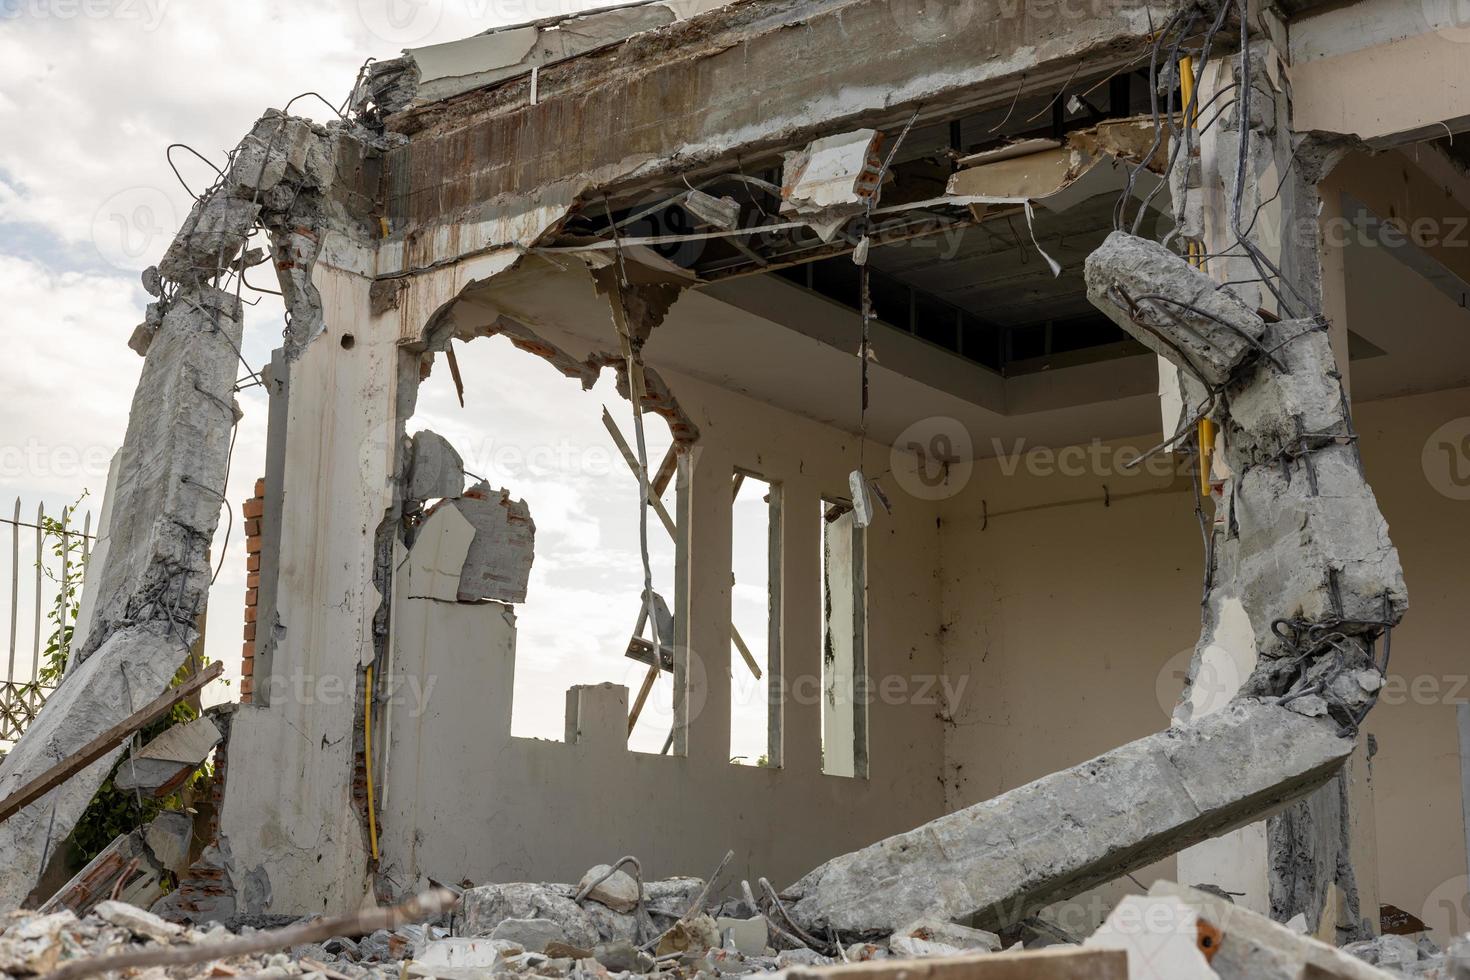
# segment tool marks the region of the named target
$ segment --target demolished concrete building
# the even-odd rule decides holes
[[[577,882],[587,868],[633,853],[650,880],[712,867],[732,849],[732,879],[787,885],[761,902],[796,936],[886,937],[925,916],[998,931],[1139,873],[1207,888],[1337,944],[1377,935],[1380,904],[1423,906],[1465,871],[1470,764],[1455,749],[1470,712],[1384,698],[1396,676],[1458,677],[1465,668],[1454,608],[1466,574],[1444,545],[1465,522],[1454,418],[1470,415],[1470,357],[1462,340],[1470,161],[1455,135],[1470,126],[1470,73],[1449,4],[1132,0],[1096,5],[821,0],[648,3],[506,29],[368,64],[342,117],[321,126],[284,110],[264,114],[145,282],[158,299],[130,341],[146,363],[88,586],[82,662],[0,772],[7,793],[106,726],[70,716],[116,696],[104,657],[147,667],[131,706],[155,696],[178,668],[202,603],[196,577],[213,520],[239,339],[238,283],[263,232],[289,315],[283,344],[261,376],[271,396],[250,698],[219,725],[229,765],[208,848],[164,904],[178,918],[327,914],[405,898],[435,883]],[[639,656],[674,679],[673,722],[662,757],[627,750],[649,687],[577,686],[568,691],[564,744],[510,736],[517,617],[536,550],[536,516],[510,487],[476,482],[445,438],[409,429],[419,382],[461,344],[499,335],[584,386],[615,373],[635,437],[618,444],[640,481],[645,522],[674,536],[675,594],[642,587]],[[731,624],[731,482],[746,475],[771,485],[770,629],[759,664]],[[0,874],[0,901],[17,906],[37,887],[50,820],[74,821],[107,768],[99,763],[0,826],[0,853],[35,852]],[[765,767],[729,764],[731,642],[778,693],[817,677],[822,699],[772,697]],[[968,696],[936,705],[870,697],[887,677],[970,678]],[[422,712],[395,711],[388,691],[405,679],[439,681]],[[646,456],[644,414],[666,419],[675,443],[664,467]],[[1409,606],[1400,553],[1422,591],[1390,669],[1391,638]],[[346,696],[312,700],[289,693],[326,677]],[[1435,930],[1463,933],[1456,892]],[[1182,675],[1162,713],[1155,704],[1172,663]],[[534,918],[535,902],[486,922]]]

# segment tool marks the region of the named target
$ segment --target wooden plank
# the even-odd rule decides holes
[[[883,960],[810,968],[797,967],[786,970],[788,980],[1128,980],[1127,952],[1119,950],[1095,950],[1072,947],[1062,948],[1053,947],[1034,951],[1000,952],[969,956],[942,957],[922,960]]]
[[[162,717],[178,703],[193,694],[223,673],[223,662],[216,662],[203,672],[168,690],[147,705],[94,739],[72,756],[26,784],[0,802],[0,823],[102,757],[134,733]]]

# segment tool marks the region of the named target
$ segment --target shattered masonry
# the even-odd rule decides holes
[[[1461,977],[1466,953],[1379,938],[1378,895],[1357,860],[1366,721],[1387,680],[1390,634],[1409,606],[1401,561],[1365,472],[1322,272],[1321,187],[1355,139],[1296,126],[1286,34],[1301,18],[1236,2],[1133,0],[1079,21],[979,17],[919,31],[896,0],[669,1],[502,29],[365,66],[345,117],[324,127],[275,109],[260,117],[144,283],[156,300],[128,343],[145,359],[67,681],[0,769],[0,796],[34,778],[166,688],[198,636],[242,370],[240,286],[247,270],[271,262],[288,312],[281,346],[259,378],[271,395],[251,702],[215,713],[130,754],[116,785],[159,794],[215,751],[220,772],[200,854],[166,821],[124,836],[52,897],[31,892],[123,747],[0,826],[0,903],[46,898],[78,916],[33,920],[0,937],[0,971],[53,969],[66,941],[184,947],[204,941],[203,923],[344,913],[459,881],[458,913],[238,965],[352,974],[716,975],[847,967],[849,960],[975,957],[973,969],[1138,978],[1127,914],[1163,914],[1176,927],[1158,946],[1181,977],[1383,977],[1385,965]],[[853,611],[853,645],[842,666],[860,674],[901,646],[911,664],[954,665],[921,586],[992,520],[986,497],[889,501],[892,477],[865,446],[899,393],[995,416],[1078,364],[984,364],[951,389],[924,372],[944,343],[918,330],[920,298],[905,294],[920,353],[906,347],[880,256],[886,244],[935,235],[912,218],[960,229],[1009,227],[1004,243],[1056,277],[1013,287],[1031,301],[1063,287],[1127,335],[1112,346],[1158,356],[1168,422],[1160,450],[1198,459],[1204,546],[1201,632],[1173,724],[974,804],[882,770],[967,735],[948,713],[855,715],[840,750],[813,740],[822,717],[772,715],[769,757],[733,776],[726,735],[732,643],[759,679],[800,668],[806,626]],[[466,398],[453,344],[497,335],[589,391],[610,367],[634,438],[606,414],[614,444],[640,482],[642,530],[673,535],[678,595],[654,593],[645,538],[636,648],[649,665],[641,694],[619,684],[569,686],[564,742],[512,738],[509,721],[518,654],[515,606],[532,600],[538,524],[520,489],[477,478],[447,438],[410,428],[419,386],[438,365]],[[1266,917],[1202,891],[1159,883],[1070,936],[1043,911],[1263,820]],[[757,664],[732,620],[731,492],[756,467],[772,488],[771,658]],[[866,534],[839,574],[847,608],[815,559],[818,503]],[[674,689],[664,758],[628,753],[628,735],[665,670]],[[269,676],[339,680],[346,697],[318,705],[269,696]],[[1210,658],[1226,647],[1246,667],[1218,705],[1199,698]],[[710,880],[665,877],[668,863],[732,848]],[[666,421],[674,442],[663,462],[645,457],[648,416]],[[577,869],[555,883],[502,883],[527,863]],[[840,324],[819,287],[821,277],[857,285]],[[101,898],[117,885],[183,929]],[[443,686],[400,708],[397,684],[429,678]],[[1101,358],[1081,364],[1121,388],[1126,365]],[[778,508],[783,486],[813,497],[804,517]],[[762,292],[805,266],[804,295]],[[969,322],[956,306],[954,354],[963,355]],[[1112,225],[1083,223],[1106,195]],[[1053,135],[1029,128],[1052,110]]]

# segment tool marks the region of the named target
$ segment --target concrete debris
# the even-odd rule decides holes
[[[508,491],[492,489],[488,483],[482,482],[472,487],[450,505],[456,508],[474,528],[475,536],[469,547],[461,575],[458,596],[460,601],[490,600],[511,603],[524,603],[534,554],[535,526],[525,502],[512,500]]]
[[[153,796],[165,796],[172,792],[203,763],[222,737],[219,730],[208,717],[200,717],[191,722],[171,727],[147,745],[122,762],[114,779],[114,785],[121,789],[141,791]]]
[[[701,879],[678,878],[663,881],[645,882],[644,898],[647,917],[641,921],[633,914],[616,911],[598,902],[585,902],[579,905],[573,900],[579,888],[569,885],[529,883],[488,885],[467,890],[463,896],[464,934],[472,936],[494,937],[496,928],[507,920],[543,919],[558,926],[565,942],[583,949],[594,949],[599,943],[616,940],[641,941],[640,927],[660,933],[686,912],[703,887]]]
[[[1139,868],[1197,842],[1252,821],[1325,783],[1353,752],[1353,740],[1339,737],[1335,727],[1266,703],[1243,700],[1188,727],[1178,727],[1128,744],[1115,751],[824,864],[787,890],[793,914],[806,931],[820,935],[830,928],[846,935],[892,931],[919,917],[974,921],[980,927],[1005,927],[1042,907]]]
[[[1266,326],[1261,317],[1227,289],[1159,243],[1115,231],[1086,260],[1088,299],[1126,331],[1159,355],[1176,362],[1213,388],[1231,379],[1244,362],[1262,349],[1261,338]]]
[[[940,919],[929,918],[918,920],[895,931],[889,940],[889,949],[899,957],[918,958],[941,955],[956,955],[967,952],[980,951],[997,952],[1002,946],[1000,937],[989,931],[970,928]]]
[[[785,154],[781,192],[783,213],[796,215],[809,222],[824,241],[831,241],[844,223],[861,212],[876,195],[883,162],[880,153],[884,135],[870,128],[814,141],[802,150]]]
[[[762,915],[749,918],[738,918],[726,916],[715,917],[715,922],[721,933],[722,941],[722,948],[734,950],[746,956],[766,956],[770,935],[769,923]]]
[[[1299,934],[1275,921],[1212,895],[1167,882],[1160,882],[1150,889],[1150,898],[1173,899],[1193,910],[1221,935],[1218,950],[1210,962],[1216,975],[1229,980],[1249,978],[1256,980],[1293,980],[1302,977],[1340,978],[1344,980],[1389,980],[1391,974],[1367,964],[1344,951],[1310,937]]]
[[[556,943],[565,943],[567,938],[561,927],[555,922],[545,919],[506,919],[496,925],[489,938],[498,942],[517,944],[525,950],[536,952],[545,952],[547,946]]]
[[[459,497],[464,491],[465,472],[462,458],[448,441],[434,432],[426,430],[413,435],[407,494],[410,499],[418,501]]]
[[[111,895],[135,905],[151,906],[163,897],[166,882],[180,874],[187,865],[194,821],[188,814],[165,811],[144,827],[118,837],[40,907],[43,912],[66,910],[83,916]]]
[[[636,909],[640,896],[640,887],[633,877],[621,870],[614,871],[607,865],[596,865],[584,875],[578,886],[579,893],[586,889],[585,899],[599,902],[618,912],[631,912]]]
[[[1218,980],[1219,976],[1211,967],[1210,963],[1217,951],[1218,932],[1203,922],[1199,912],[1174,896],[1149,897],[1128,896],[1116,906],[1105,922],[1084,944],[1085,948],[1122,950],[1128,955],[1129,977],[1145,977],[1151,974],[1171,980]]]

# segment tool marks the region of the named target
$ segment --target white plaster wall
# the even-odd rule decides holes
[[[996,460],[979,464],[969,487],[945,504],[940,548],[944,580],[944,658],[951,677],[972,675],[967,697],[946,734],[946,780],[950,806],[968,805],[1167,725],[1198,633],[1202,544],[1193,513],[1192,490],[1117,500],[1128,484],[1114,476],[1002,475]],[[1470,582],[1463,544],[1470,539],[1470,502],[1443,495],[1444,475],[1425,463],[1425,449],[1435,431],[1459,418],[1470,433],[1470,387],[1450,391],[1370,402],[1355,408],[1368,474],[1400,551],[1412,597],[1411,611],[1393,637],[1392,683],[1364,728],[1378,743],[1373,773],[1380,899],[1424,918],[1441,937],[1470,929],[1470,906],[1456,706],[1470,698],[1463,609]],[[1260,841],[1238,836],[1230,851],[1242,863],[1264,854]],[[1066,499],[1083,501],[1070,506],[1005,515],[1003,510]],[[1168,860],[1138,876],[1142,880],[1188,873]],[[1234,889],[1256,880],[1249,867],[1236,879],[1207,882]],[[1111,508],[1102,505],[1102,483],[1116,495]],[[993,517],[983,532],[983,500]]]
[[[665,369],[663,375],[702,433],[693,462],[689,509],[691,565],[687,587],[691,667],[689,756],[663,757],[627,752],[625,729],[605,720],[627,709],[624,688],[599,688],[583,694],[581,737],[571,745],[509,736],[514,660],[513,614],[499,605],[465,606],[398,597],[393,675],[398,690],[387,748],[382,867],[396,891],[409,890],[428,876],[450,881],[573,880],[592,865],[635,853],[650,877],[710,873],[728,848],[737,852],[727,883],[764,875],[783,885],[830,857],[923,823],[943,812],[944,799],[937,778],[944,738],[934,698],[939,686],[939,585],[935,572],[938,538],[933,503],[905,500],[867,532],[870,674],[908,692],[870,707],[870,778],[829,777],[820,772],[821,612],[819,500],[846,496],[847,476],[859,460],[855,437]],[[753,768],[729,763],[731,479],[736,467],[781,484],[783,497],[783,646],[788,698],[784,708],[784,769]],[[869,445],[867,458],[887,466],[887,448]],[[420,709],[408,710],[415,689],[427,693]]]

